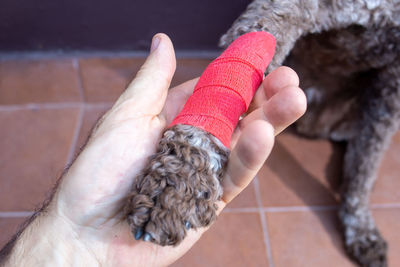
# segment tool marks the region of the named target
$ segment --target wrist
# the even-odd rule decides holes
[[[16,242],[8,259],[4,266],[70,266],[77,265],[96,266],[100,265],[93,253],[80,241],[77,232],[73,228],[65,219],[51,211],[45,212],[38,214],[36,218],[31,222],[21,234]]]

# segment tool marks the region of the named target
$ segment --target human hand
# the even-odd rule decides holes
[[[172,43],[166,35],[158,34],[153,39],[152,50],[147,60],[135,78],[115,104],[96,125],[87,144],[61,181],[53,199],[47,209],[21,238],[27,240],[29,234],[45,236],[45,242],[34,242],[36,247],[41,244],[51,244],[53,258],[45,255],[40,259],[36,248],[35,263],[43,263],[52,258],[65,264],[76,262],[90,264],[117,266],[166,266],[185,254],[206,229],[190,230],[182,243],[175,247],[162,247],[149,242],[137,241],[133,238],[130,229],[121,212],[126,196],[130,190],[132,179],[138,175],[154,152],[163,131],[178,113],[193,90],[198,79],[189,81],[168,91],[169,85],[175,70],[176,63]],[[224,195],[218,204],[219,211],[248,185],[264,163],[273,146],[274,136],[296,120],[304,113],[306,105],[305,96],[300,89],[297,75],[290,68],[282,67],[267,76],[257,92],[247,116],[241,120],[233,135],[231,146],[232,150],[223,182]],[[32,253],[25,247],[29,242],[18,242],[15,249],[22,249],[23,253]]]

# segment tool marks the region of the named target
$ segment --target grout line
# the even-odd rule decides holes
[[[82,104],[79,102],[61,102],[59,103],[32,103],[16,105],[0,105],[0,111],[13,111],[22,110],[29,109],[27,110],[44,109],[56,109],[73,108],[80,107]]]
[[[271,207],[260,207],[263,212],[275,213],[285,212],[296,212],[319,211],[323,211],[338,210],[340,206],[336,205],[330,205],[326,206],[293,206]],[[260,208],[247,207],[245,208],[228,208],[224,209],[224,212],[235,213],[251,213],[256,212],[260,210]],[[381,209],[400,208],[400,203],[385,203],[381,204],[374,204],[370,205],[370,208],[375,209]]]
[[[263,208],[263,211],[266,212],[274,213],[281,212],[295,212],[314,211],[321,211],[336,210],[340,207],[335,205],[336,206],[297,206],[271,207],[267,207]]]
[[[319,211],[323,211],[338,210],[340,206],[336,205],[330,205],[326,206],[293,206],[271,207],[263,207],[261,208],[263,212],[275,213],[284,212],[296,212]],[[247,213],[256,212],[260,209],[258,208],[246,207],[248,208],[228,208],[224,209],[225,212],[236,213]],[[400,203],[383,203],[381,204],[372,204],[371,203],[370,208],[375,209],[381,209],[400,208]]]
[[[260,211],[265,212],[277,213],[282,212],[292,212],[315,211],[334,210],[338,209],[338,206],[289,206],[285,207],[276,207],[258,208],[254,207],[242,208],[226,208],[222,211],[225,213],[256,213]],[[21,217],[30,216],[35,212],[31,211],[10,211],[8,212],[0,212],[0,217]],[[371,205],[371,208],[376,209],[400,208],[400,203],[389,203],[387,204],[375,204]]]
[[[248,207],[246,208],[225,208],[223,211],[223,212],[228,213],[255,213],[259,212],[259,208],[253,207],[255,208]]]
[[[373,209],[385,209],[396,208],[400,208],[400,203],[384,203],[380,204],[372,204],[369,206]]]
[[[78,87],[80,95],[81,100],[82,102],[86,102],[86,98],[83,86],[82,77],[80,68],[79,59],[78,58],[74,58],[72,61],[73,68],[75,69],[77,77],[78,83]]]
[[[268,234],[268,227],[266,218],[265,213],[263,210],[263,206],[261,197],[261,193],[259,187],[259,183],[257,175],[254,179],[254,188],[257,202],[258,206],[258,209],[261,221],[262,228],[264,237],[264,241],[266,248],[266,254],[269,265],[269,267],[274,267],[274,263],[273,261],[271,249],[271,245]]]
[[[49,59],[70,58],[74,57],[85,58],[146,58],[149,54],[148,50],[116,51],[92,51],[60,51],[44,51],[46,52],[39,51],[20,51],[0,52],[0,60],[3,61],[20,59],[35,60]],[[212,49],[210,50],[176,50],[175,52],[177,59],[185,58],[202,59],[216,58],[223,51],[220,49]]]
[[[69,151],[67,156],[67,160],[65,166],[69,166],[72,162],[74,159],[77,144],[82,126],[83,122],[84,115],[86,110],[84,105],[81,105],[79,111],[77,121],[74,132],[73,137]],[[76,73],[77,80],[79,93],[80,93],[80,98],[81,102],[85,103],[86,102],[85,95],[82,82],[82,77],[81,77],[79,61],[76,57],[72,59],[72,64],[74,69]]]
[[[32,211],[12,211],[10,212],[0,212],[0,218],[11,218],[24,217],[28,217],[34,214],[34,212]]]
[[[87,108],[111,108],[114,104],[114,102],[99,102],[97,103],[84,103],[84,107]]]
[[[47,109],[56,109],[73,108],[82,107],[92,108],[111,107],[113,104],[113,102],[105,102],[91,103],[71,102],[61,102],[59,103],[30,103],[26,104],[6,105],[0,105],[0,111],[11,111],[26,110]]]
[[[68,153],[67,160],[65,166],[67,166],[72,163],[73,160],[75,155],[76,147],[78,141],[81,128],[83,123],[83,119],[85,112],[85,107],[82,105],[80,108],[78,115],[77,121],[74,132],[73,137],[70,148]]]

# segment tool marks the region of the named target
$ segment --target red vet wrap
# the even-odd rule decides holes
[[[234,41],[219,57],[210,63],[201,76],[192,93],[182,110],[173,121],[170,126],[181,124],[191,125],[202,129],[210,133],[216,137],[229,149],[231,137],[241,115],[247,110],[252,99],[263,78],[263,74],[274,54],[276,42],[274,37],[270,34],[265,32],[252,32],[241,36]]]

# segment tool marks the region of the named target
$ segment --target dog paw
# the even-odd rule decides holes
[[[225,169],[229,151],[215,143],[210,135],[192,126],[182,125],[176,125],[166,132],[160,142],[157,152],[151,159],[149,164],[145,169],[142,175],[136,177],[124,211],[135,239],[153,242],[160,245],[177,245],[184,239],[189,229],[209,226],[216,218],[217,207],[216,202],[222,197],[222,188],[220,182]]]
[[[216,213],[217,207],[214,201],[220,198],[220,194],[216,191],[212,190],[201,192],[195,188],[187,181],[183,180],[177,183],[169,183],[167,179],[161,180],[157,186],[151,187],[150,177],[147,175],[142,178],[142,182],[137,191],[131,193],[131,197],[126,207],[127,219],[136,240],[142,239],[145,241],[150,241],[160,245],[176,245],[180,243],[186,235],[188,230],[192,228],[205,227],[211,224],[216,218]],[[194,183],[201,183],[199,181]]]
[[[158,188],[160,192],[158,195],[154,196],[142,194],[148,190],[142,187],[132,197],[129,204],[127,218],[136,239],[141,239],[161,245],[177,245],[184,239],[189,229],[208,226],[216,219],[216,213],[217,207],[214,200],[213,202],[210,196],[216,200],[220,197],[217,192],[200,192],[183,181],[176,184],[169,183],[166,179],[160,183],[166,185],[162,188]],[[143,200],[149,200],[149,202]]]
[[[387,245],[386,241],[382,238],[378,230],[376,229],[346,229],[346,247],[347,251],[361,266],[370,267],[387,267]]]

